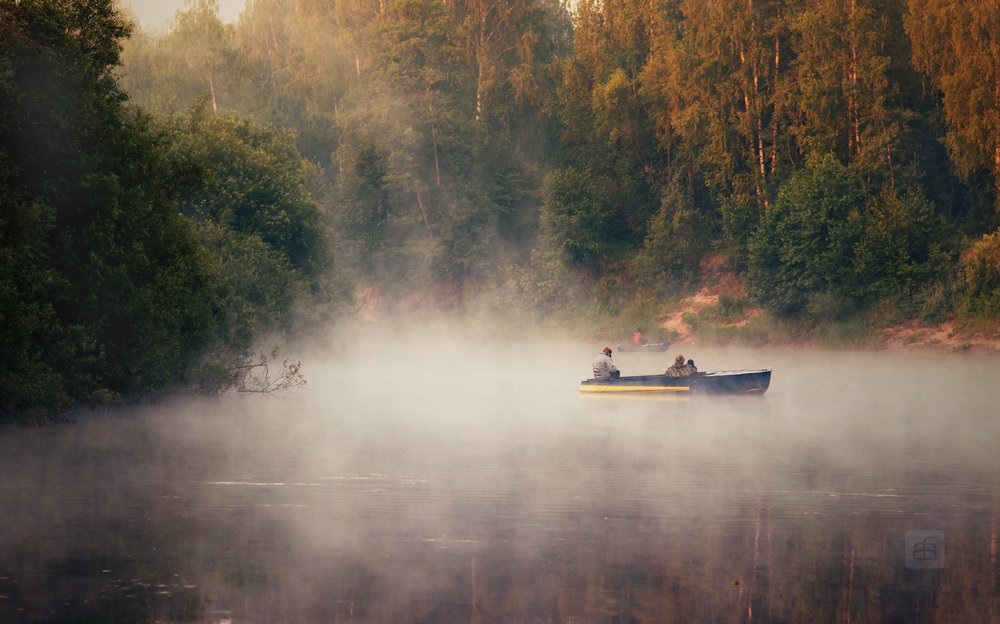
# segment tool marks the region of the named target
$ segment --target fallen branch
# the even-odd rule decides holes
[[[242,369],[246,371],[241,377],[236,387],[238,392],[257,393],[268,393],[291,388],[304,386],[308,383],[301,372],[301,362],[290,363],[287,359],[283,361],[281,372],[275,378],[271,379],[267,358],[262,355],[260,363],[240,366],[235,367],[238,370]],[[259,369],[263,369],[263,375],[259,374]]]

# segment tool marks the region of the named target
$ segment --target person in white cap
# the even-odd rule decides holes
[[[594,380],[604,381],[612,379],[618,379],[620,376],[620,372],[615,366],[611,357],[613,350],[609,347],[605,347],[599,355],[595,359],[593,363]]]

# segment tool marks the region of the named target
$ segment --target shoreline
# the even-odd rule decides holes
[[[873,351],[920,351],[1000,355],[1000,331],[996,329],[962,329],[952,317],[934,325],[913,320],[900,322],[886,327],[870,329],[870,333],[855,340],[849,338],[824,340],[818,337],[782,339],[779,335],[765,335],[751,338],[749,334],[742,340],[739,333],[756,319],[761,318],[764,313],[757,309],[749,310],[739,318],[721,322],[705,322],[705,328],[711,330],[727,330],[733,332],[729,339],[720,340],[689,324],[688,319],[718,306],[719,295],[704,289],[685,300],[676,310],[656,324],[657,328],[673,336],[672,342],[677,345],[692,344],[718,344],[748,342],[780,347],[808,347],[845,348]]]

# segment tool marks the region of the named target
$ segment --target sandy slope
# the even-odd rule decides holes
[[[936,325],[927,325],[912,321],[884,329],[881,333],[881,340],[877,348],[896,350],[927,350],[962,351],[1000,354],[1000,335],[983,331],[977,332],[961,331],[952,319]],[[680,306],[658,325],[675,335],[675,344],[697,341],[697,337],[690,326],[684,321],[685,314],[696,313],[718,305],[719,295],[717,288],[704,288],[693,296],[685,299]],[[746,317],[729,325],[735,327],[743,326],[760,311],[751,311]]]

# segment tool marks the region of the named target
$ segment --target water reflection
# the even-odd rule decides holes
[[[375,355],[313,367],[308,392],[280,396],[183,401],[86,419],[75,425],[0,432],[0,500],[6,524],[0,535],[0,622],[688,622],[692,621],[847,622],[992,622],[998,617],[996,542],[1000,474],[996,451],[999,360],[979,357],[803,352],[701,351],[698,362],[728,368],[772,366],[776,374],[764,399],[618,400],[577,396],[576,383],[589,366],[589,351],[563,353],[517,344],[487,359],[459,346],[427,355],[452,374],[414,372],[407,356],[373,349]],[[617,361],[628,372],[654,372],[660,363],[643,355]],[[502,365],[515,352],[533,362],[531,379]]]

